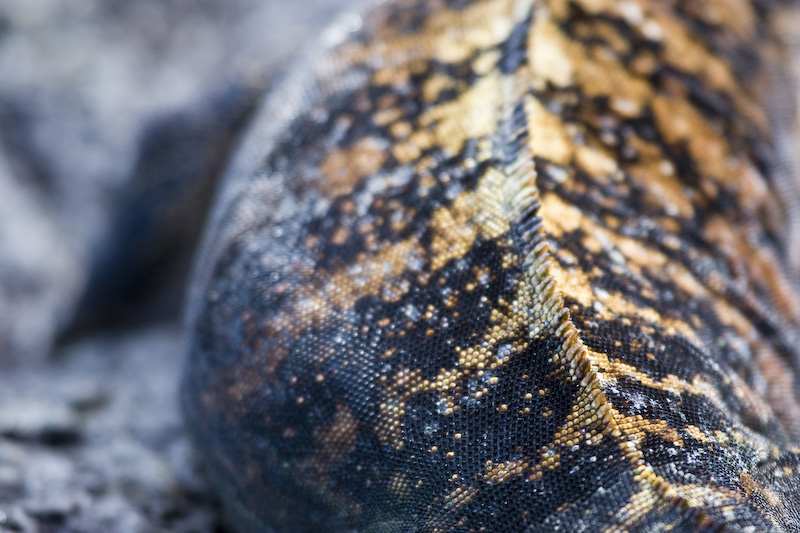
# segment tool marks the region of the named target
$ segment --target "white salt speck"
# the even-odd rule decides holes
[[[663,31],[661,27],[658,23],[653,20],[649,20],[643,24],[642,29],[642,34],[648,39],[652,41],[661,41],[663,37]]]
[[[643,20],[643,14],[641,8],[635,1],[623,1],[618,3],[618,9],[623,18],[631,25],[637,25]]]

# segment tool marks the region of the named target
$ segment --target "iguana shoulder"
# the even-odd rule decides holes
[[[379,3],[326,33],[325,43],[266,103],[226,180],[201,253],[192,291],[184,401],[190,426],[229,511],[242,531],[647,531],[726,527],[732,530],[797,530],[800,526],[798,439],[800,435],[797,273],[798,190],[791,157],[797,117],[784,28],[798,20],[794,3],[775,1],[663,2],[659,0],[435,1],[405,0]]]

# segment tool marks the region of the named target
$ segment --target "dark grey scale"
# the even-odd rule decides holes
[[[611,216],[619,218],[621,222],[631,228],[636,228],[641,226],[647,218],[666,217],[666,213],[661,210],[650,208],[646,202],[646,196],[640,187],[626,182],[617,186],[624,189],[619,191],[614,184],[606,187],[599,186],[585,173],[580,170],[574,170],[574,181],[583,188],[596,191],[592,197],[585,192],[578,192],[556,181],[553,177],[552,164],[540,158],[536,158],[537,178],[537,185],[540,189],[541,193],[552,192],[573,204],[583,206],[589,216],[599,220],[606,216]],[[605,197],[618,198],[622,196],[629,198],[630,202],[604,202],[598,201]]]
[[[680,16],[682,21],[690,28],[694,34],[704,36],[704,41],[713,52],[725,58],[733,68],[738,77],[745,76],[757,69],[759,65],[759,61],[756,44],[765,38],[765,32],[770,31],[767,24],[768,7],[760,6],[758,2],[752,2],[758,23],[756,31],[752,41],[744,42],[738,37],[732,34],[731,30],[723,25],[692,15],[692,12],[703,11],[703,7],[691,6],[691,0],[681,0],[676,3],[675,13]]]
[[[585,341],[588,346],[615,359],[634,366],[644,374],[655,380],[662,380],[672,375],[690,382],[697,376],[702,376],[712,382],[727,410],[725,416],[733,416],[736,421],[760,434],[768,436],[773,442],[787,445],[791,441],[779,421],[775,419],[761,420],[753,414],[751,406],[744,404],[725,380],[725,376],[737,374],[737,369],[729,363],[729,358],[713,341],[722,336],[722,325],[714,319],[713,313],[703,315],[708,330],[697,333],[708,340],[705,345],[698,347],[682,337],[665,335],[657,324],[646,324],[656,332],[644,334],[636,318],[631,319],[631,326],[595,319],[590,310],[585,318],[581,312],[573,313],[576,324],[587,333]],[[722,423],[709,414],[719,411],[707,398],[694,398],[689,394],[680,396],[646,387],[632,379],[619,381],[618,387],[622,391],[613,403],[629,416],[640,414],[654,420],[670,420],[676,409],[690,417],[677,420],[674,427],[679,428],[690,424],[713,431],[722,427],[731,427],[731,423]],[[635,340],[641,348],[632,350],[626,340]],[[635,396],[653,399],[640,402],[631,402]],[[718,325],[720,330],[714,330],[714,324]],[[618,340],[623,346],[615,346]],[[666,397],[671,398],[666,402],[662,401]]]
[[[420,32],[427,21],[431,13],[431,6],[427,0],[411,0],[404,3],[389,3],[377,15],[381,18],[377,23],[391,29],[398,34],[403,34],[412,35]],[[436,8],[449,7],[456,10],[460,10],[469,6],[473,0],[457,0],[448,2],[448,0],[435,0],[437,4]]]
[[[555,470],[546,472],[540,481],[531,483],[529,490],[541,498],[531,506],[539,513],[528,516],[524,528],[519,531],[534,532],[547,532],[559,524],[561,528],[592,531],[599,524],[612,522],[618,510],[617,502],[629,500],[636,490],[629,467],[611,443],[602,443],[589,449],[582,447],[576,454],[564,457],[562,466]],[[568,495],[558,511],[544,505],[544,498],[555,496],[539,489],[541,485]],[[581,490],[569,490],[573,488],[580,488]]]
[[[421,109],[426,109],[445,102],[455,100],[459,95],[459,88],[467,87],[473,84],[480,76],[473,69],[472,63],[481,52],[477,50],[473,55],[460,62],[452,63],[446,63],[433,59],[427,60],[424,69],[414,70],[411,74],[406,95],[413,95]],[[458,81],[456,87],[452,89],[448,88],[439,92],[434,100],[428,101],[419,100],[418,88],[429,78],[436,74],[441,74]],[[416,115],[410,114],[411,118]]]
[[[658,324],[647,324],[650,328],[655,328],[655,332],[643,334],[641,321],[633,317],[630,324],[622,324],[615,321],[599,320],[588,312],[586,317],[580,311],[571,313],[576,323],[582,330],[587,332],[586,345],[611,357],[632,365],[655,380],[661,380],[670,375],[689,380],[698,375],[714,374],[719,372],[716,362],[705,349],[696,347],[680,336],[669,336],[663,333]],[[638,350],[632,350],[631,345],[634,341],[641,346]],[[655,360],[647,357],[647,353],[654,353]]]
[[[619,57],[622,63],[628,66],[634,57],[644,52],[651,52],[658,54],[662,49],[661,43],[644,37],[635,28],[631,27],[630,23],[622,18],[600,13],[591,13],[581,5],[571,1],[569,5],[569,16],[558,24],[564,33],[576,41],[588,45],[595,45],[613,47],[604,36],[595,34],[587,36],[581,34],[578,28],[592,25],[597,21],[610,25],[630,44],[630,52]]]
[[[630,498],[632,485],[620,480],[630,481],[628,466],[609,445],[599,445],[592,450],[593,455],[587,457],[580,454],[564,457],[563,464],[554,470],[545,471],[541,478],[531,482],[526,476],[516,477],[495,485],[489,486],[479,492],[465,509],[459,509],[457,516],[463,517],[469,531],[491,530],[499,524],[511,531],[549,531],[551,527],[546,524],[555,513],[553,507],[549,502],[558,501],[560,507],[568,509],[572,506],[591,509],[606,520],[613,516],[615,499],[625,496]],[[568,490],[572,486],[581,490]],[[598,492],[601,487],[608,488]]]
[[[377,237],[378,243],[392,243],[412,237],[418,238],[423,246],[430,245],[430,221],[435,209],[449,206],[460,192],[474,190],[481,175],[492,162],[483,161],[470,170],[464,167],[463,160],[475,154],[475,142],[467,142],[459,156],[445,156],[442,150],[432,149],[431,153],[439,163],[431,172],[439,178],[432,187],[421,188],[419,176],[413,174],[406,183],[380,192],[374,198],[367,210],[364,218],[371,219],[376,227],[370,233],[370,237]],[[307,225],[308,236],[319,237],[320,244],[315,251],[318,261],[317,268],[332,271],[345,264],[360,251],[365,251],[364,244],[367,237],[356,230],[357,223],[363,220],[344,207],[367,188],[368,184],[365,180],[356,186],[352,194],[335,198],[325,212],[313,218]],[[332,236],[340,229],[347,230],[347,236],[341,243],[333,242]],[[392,208],[396,205],[415,206],[412,213],[399,213]],[[406,223],[399,231],[391,225],[395,216],[401,216]],[[386,163],[381,172],[407,172],[400,168],[392,168],[391,163]],[[446,180],[440,178],[447,175]]]
[[[728,282],[724,296],[744,311],[746,315],[751,317],[755,326],[762,331],[766,338],[781,338],[778,328],[769,317],[762,316],[741,298],[741,289],[737,287],[737,274],[726,255],[699,235],[698,227],[711,214],[718,214],[725,209],[722,205],[727,205],[727,212],[738,218],[737,202],[726,192],[721,191],[718,199],[705,209],[696,209],[692,222],[681,223],[681,230],[678,236],[686,246],[676,251],[662,247],[661,251],[674,260],[681,263],[701,279],[706,279],[713,272]],[[584,205],[596,218],[606,214],[620,217],[631,230],[622,230],[634,235],[641,230],[640,222],[644,216],[652,218],[667,217],[666,212],[648,207],[639,186],[633,185],[630,196],[631,202],[619,203],[610,208],[586,199],[585,195],[578,194],[566,187],[551,181],[545,167],[544,172],[540,171],[538,179],[543,191],[552,190],[577,205]],[[604,265],[598,283],[614,290],[621,290],[635,300],[643,303],[648,301],[641,296],[641,288],[636,280],[630,277],[623,279],[610,268],[612,262],[606,253],[590,254],[582,247],[580,235],[565,239],[564,246],[576,255],[585,271],[589,271],[595,263]],[[589,190],[598,188],[582,172],[576,171],[575,180],[583,182]],[[763,287],[753,286],[756,295],[766,302],[769,298]],[[659,302],[646,302],[652,307],[660,308]],[[674,306],[666,305],[676,313],[680,310]],[[742,281],[751,285],[751,279]],[[679,166],[678,173],[685,176]],[[721,198],[727,198],[727,204]],[[676,158],[669,158],[673,163]]]
[[[759,464],[751,471],[754,478],[760,481],[768,481],[778,498],[785,502],[796,498],[798,488],[796,480],[796,476],[800,469],[800,458],[796,453],[782,453],[776,461]],[[787,531],[800,531],[800,516],[795,513],[786,513],[778,517],[779,525]],[[786,475],[776,475],[779,471]]]
[[[478,343],[491,325],[490,316],[500,297],[508,300],[514,297],[510,281],[519,275],[518,271],[505,271],[496,267],[496,275],[490,277],[487,283],[470,292],[466,286],[476,280],[472,268],[477,265],[499,265],[506,250],[491,240],[476,245],[464,258],[448,262],[430,282],[422,287],[412,277],[408,296],[398,303],[383,303],[377,297],[364,298],[355,304],[354,310],[359,313],[369,313],[373,316],[390,318],[390,324],[398,324],[405,333],[402,337],[395,335],[378,339],[384,350],[395,349],[394,354],[385,360],[387,364],[421,371],[423,378],[432,379],[443,368],[451,368],[457,365],[458,356],[455,347],[465,347]],[[433,305],[436,310],[436,320],[432,323],[415,317],[426,310],[428,305]],[[445,303],[450,295],[455,296],[456,303],[449,308]],[[427,330],[433,330],[433,335],[428,335]]]
[[[616,511],[614,507],[615,502],[628,499],[632,496],[630,489],[634,477],[625,471],[618,476],[607,480],[602,493],[595,493],[585,506],[577,506],[569,507],[558,513],[553,513],[539,525],[533,525],[525,529],[525,533],[535,533],[564,530],[591,531],[598,524],[613,521]],[[696,533],[700,531],[707,533],[715,530],[704,530],[697,527],[703,518],[688,515],[681,507],[664,504],[656,508],[644,518],[635,521],[629,528],[634,531],[669,531],[679,533]]]
[[[287,184],[296,195],[300,196],[300,192],[295,187],[315,179],[317,175],[310,175],[321,162],[328,150],[334,147],[346,148],[351,145],[352,141],[369,132],[372,127],[368,112],[360,111],[352,106],[352,100],[358,97],[360,86],[355,89],[331,98],[326,104],[322,112],[303,114],[292,121],[275,150],[268,155],[263,163],[263,167],[275,171],[298,172],[305,180],[298,179]]]
[[[533,20],[533,13],[530,13],[526,18],[516,24],[509,37],[503,44],[501,50],[503,55],[498,62],[498,66],[501,73],[506,74],[511,74],[515,72],[519,66],[525,63],[527,59],[527,40]]]

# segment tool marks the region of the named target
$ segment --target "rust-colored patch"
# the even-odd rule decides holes
[[[323,176],[319,183],[320,191],[326,196],[332,198],[349,194],[358,183],[376,173],[381,167],[385,161],[388,148],[384,142],[374,138],[360,139],[353,147],[346,149],[335,149],[329,152],[320,167]]]
[[[536,98],[530,98],[525,101],[525,108],[528,120],[528,128],[531,133],[530,137],[531,149],[535,155],[542,157],[556,164],[564,165],[570,162],[573,151],[573,146],[561,120],[556,114],[549,112]]]
[[[319,451],[314,456],[310,463],[317,467],[323,473],[343,460],[355,450],[356,440],[358,435],[359,423],[348,408],[342,405],[337,405],[335,414],[328,425],[320,428],[314,432],[314,443]]]

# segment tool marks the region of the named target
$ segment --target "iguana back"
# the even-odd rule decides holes
[[[723,528],[733,531],[800,531],[798,439],[800,435],[798,255],[798,185],[794,164],[797,120],[790,33],[800,22],[795,2],[775,0],[484,0],[400,0],[380,3],[344,20],[323,37],[324,44],[267,101],[227,176],[201,253],[191,296],[184,400],[188,421],[228,512],[241,531],[310,532],[384,532],[683,531]]]

